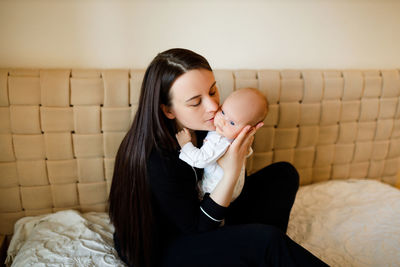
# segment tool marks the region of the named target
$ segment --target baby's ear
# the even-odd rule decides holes
[[[171,110],[170,107],[167,106],[163,104],[161,104],[160,107],[162,110],[165,116],[169,119],[175,119],[175,116]]]

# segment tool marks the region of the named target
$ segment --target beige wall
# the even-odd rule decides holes
[[[0,0],[0,67],[48,67],[145,68],[156,53],[171,47],[186,47],[202,54],[207,57],[214,68],[400,68],[400,1],[380,0],[281,0],[208,0],[202,1],[166,0],[133,1],[125,0]]]

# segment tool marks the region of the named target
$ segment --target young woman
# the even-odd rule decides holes
[[[109,199],[109,215],[115,228],[114,239],[116,248],[122,260],[131,266],[326,266],[324,263],[293,241],[285,234],[291,209],[298,187],[299,180],[297,172],[293,166],[288,163],[275,163],[246,178],[242,192],[236,200],[231,203],[233,191],[246,155],[253,140],[253,136],[262,123],[254,127],[247,126],[243,129],[224,155],[218,162],[224,172],[223,177],[213,191],[205,195],[200,202],[198,195],[197,182],[202,176],[202,170],[193,168],[179,159],[179,146],[174,134],[185,128],[190,129],[194,144],[200,147],[207,131],[215,130],[213,120],[219,105],[219,94],[211,68],[205,58],[189,50],[183,49],[171,49],[157,55],[147,68],[142,85],[138,109],[131,128],[122,142],[116,157],[113,179]]]

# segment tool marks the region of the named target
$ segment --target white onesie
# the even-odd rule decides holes
[[[180,153],[179,158],[193,167],[200,168],[204,168],[204,173],[203,178],[199,183],[199,188],[201,192],[201,196],[208,192],[212,192],[223,176],[223,169],[217,164],[217,160],[224,154],[233,140],[230,140],[214,131],[210,131],[205,138],[201,148],[196,147],[190,142],[183,146]],[[235,186],[232,198],[234,201],[240,194],[244,185],[245,173],[245,166],[243,164],[239,178]],[[252,152],[250,147],[250,153],[246,156],[250,156]]]

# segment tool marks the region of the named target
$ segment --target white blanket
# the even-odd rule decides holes
[[[377,181],[371,180],[337,180],[300,187],[291,213],[288,231],[289,236],[331,266],[400,266],[400,190]]]
[[[33,217],[26,217],[19,220],[15,226],[15,231],[8,250],[7,265],[12,264],[12,266],[125,266],[123,262],[119,260],[117,253],[113,247],[113,227],[109,222],[109,216],[105,213],[98,213],[92,212],[84,214],[72,210],[68,210],[51,214]]]
[[[288,230],[289,236],[331,266],[400,266],[400,190],[376,181],[366,180],[341,180],[314,184],[300,187],[291,215]],[[106,213],[90,213],[82,214],[70,210],[34,217],[26,217],[19,220],[15,226],[15,232],[8,251],[8,265],[13,261],[13,266],[125,266],[118,258],[113,245],[112,235],[113,228]]]

